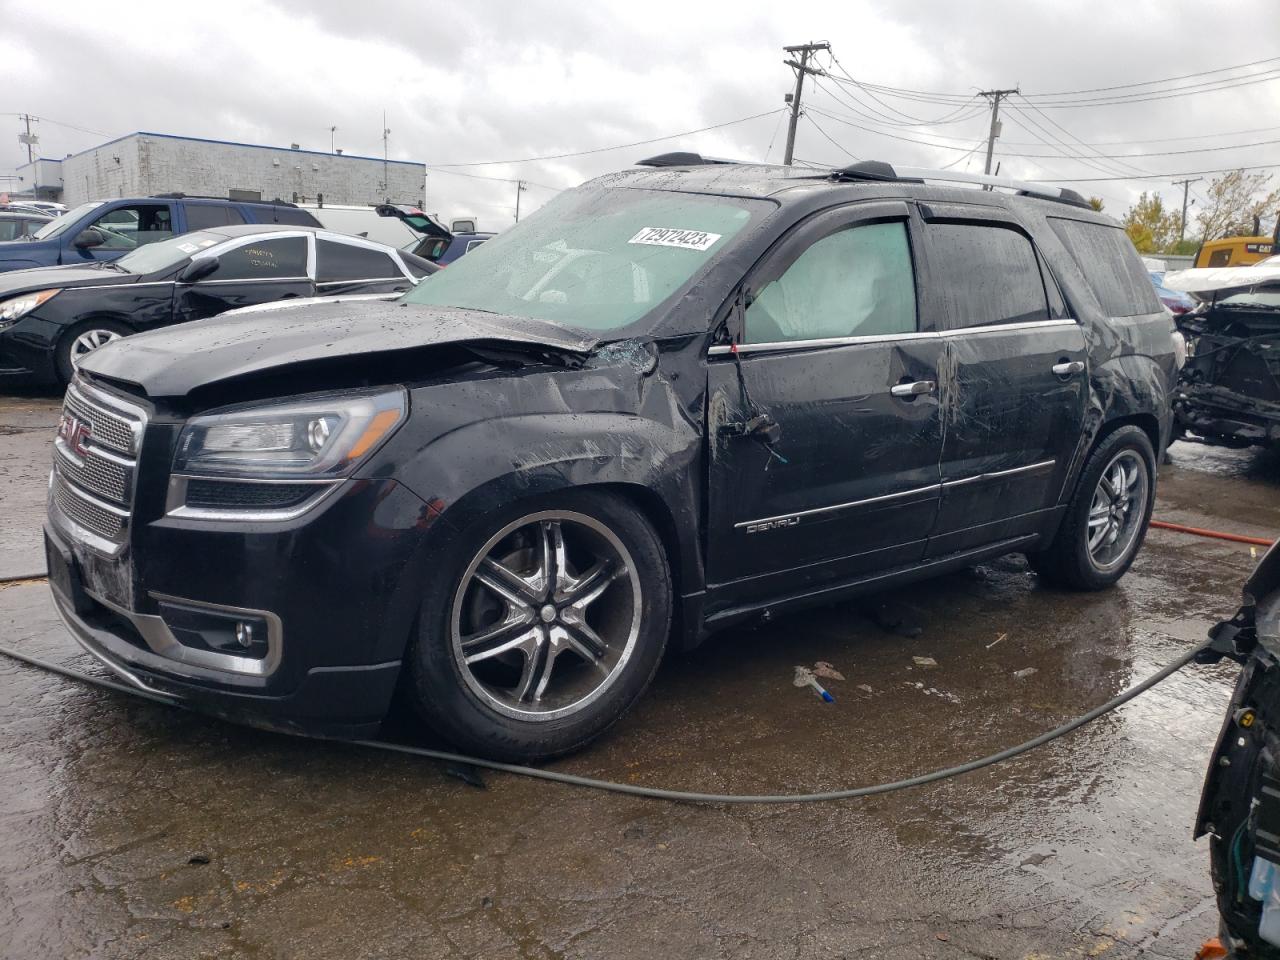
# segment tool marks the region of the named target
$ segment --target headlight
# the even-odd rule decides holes
[[[50,289],[20,295],[0,302],[0,328],[7,327],[59,293],[61,289]]]
[[[281,479],[312,480],[335,479],[346,476],[406,418],[408,400],[403,389],[316,397],[279,405],[244,405],[220,409],[190,420],[180,436],[172,467],[175,474],[274,480]]]
[[[1187,340],[1181,332],[1175,331],[1172,335],[1176,368],[1180,370],[1185,364],[1189,353]]]

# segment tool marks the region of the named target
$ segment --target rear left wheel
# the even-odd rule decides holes
[[[638,698],[651,680],[662,654],[670,624],[671,583],[663,546],[648,520],[623,501],[594,491],[552,496],[477,523],[461,538],[423,597],[419,634],[409,656],[414,701],[428,722],[455,743],[489,757],[514,760],[543,758],[576,749],[611,726]]]
[[[1098,590],[1114,584],[1128,570],[1141,546],[1149,524],[1155,493],[1155,456],[1150,439],[1141,428],[1126,424],[1102,439],[1085,464],[1055,540],[1047,550],[1028,556],[1037,572],[1051,582],[1083,590]]]

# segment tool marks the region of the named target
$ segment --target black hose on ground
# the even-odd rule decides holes
[[[352,741],[356,746],[430,759],[449,764],[460,764],[568,785],[650,799],[703,804],[766,804],[807,803],[862,798],[925,785],[965,774],[1014,758],[1069,734],[1139,696],[1184,667],[1212,645],[1212,640],[1206,640],[1142,681],[1079,717],[1023,743],[979,759],[890,783],[820,792],[789,794],[720,794],[673,790],[620,783],[527,766],[505,763],[443,751],[381,741]],[[184,706],[179,700],[83,673],[38,659],[0,645],[0,653],[27,664],[82,682],[176,706]]]

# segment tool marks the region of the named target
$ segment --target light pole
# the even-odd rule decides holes
[[[331,154],[335,153],[334,148],[334,135],[337,129],[336,125],[330,127],[331,143]]]

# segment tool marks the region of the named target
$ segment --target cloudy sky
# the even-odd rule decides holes
[[[386,110],[392,158],[427,162],[426,207],[446,217],[475,215],[483,228],[501,229],[511,223],[517,178],[527,181],[522,213],[586,178],[673,148],[753,160],[781,160],[784,139],[783,96],[794,82],[782,45],[828,40],[838,64],[822,54],[818,64],[837,76],[807,86],[795,155],[818,165],[845,162],[849,156],[981,172],[988,114],[962,102],[980,89],[1017,87],[1032,100],[1011,100],[997,154],[1006,175],[1065,179],[1175,173],[1280,162],[1280,143],[1196,152],[1208,148],[1280,139],[1280,59],[1235,71],[1142,87],[1039,99],[1035,96],[1136,84],[1280,56],[1280,5],[1272,0],[1243,7],[1233,0],[993,0],[986,2],[866,0],[799,4],[649,0],[644,3],[469,0],[467,4],[328,0],[188,4],[0,1],[0,112],[11,133],[0,141],[0,174],[25,160],[16,113],[35,114],[42,155],[58,158],[135,129],[324,150],[336,124],[335,143],[349,153],[381,156],[382,112]],[[1176,197],[1168,178],[1075,184],[1119,215],[1143,188]],[[1148,99],[1162,90],[1247,74],[1278,78],[1216,92]],[[612,147],[740,120],[719,128],[650,144],[527,163],[503,162]],[[1067,100],[1111,98],[1147,94],[1142,102],[1049,106]],[[902,98],[845,79],[948,97]]]

